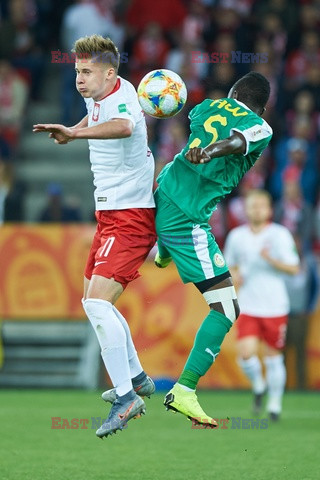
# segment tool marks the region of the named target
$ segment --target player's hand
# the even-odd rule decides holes
[[[197,147],[192,147],[194,148],[189,149],[185,155],[185,157],[190,163],[197,164],[203,164],[208,162],[212,159],[211,158],[207,153],[205,149]]]
[[[265,260],[270,264],[274,263],[273,262],[273,258],[270,256],[269,249],[267,247],[264,247],[260,252],[261,257]]]
[[[73,139],[73,133],[72,129],[63,125],[59,124],[38,124],[33,126],[33,133],[49,132],[49,137],[54,139],[55,143],[60,144],[65,144]]]

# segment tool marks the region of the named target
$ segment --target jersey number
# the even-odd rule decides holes
[[[100,252],[99,257],[107,257],[115,240],[115,237],[109,237],[106,241],[102,248]]]
[[[212,134],[212,138],[208,145],[215,143],[218,137],[218,133],[217,130],[212,124],[216,122],[225,127],[227,124],[227,118],[219,114],[218,114],[211,116],[204,122],[203,126],[206,132],[210,133]],[[201,139],[199,138],[195,138],[191,143],[188,148],[199,147],[201,143]]]

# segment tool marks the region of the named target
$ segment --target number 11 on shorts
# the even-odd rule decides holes
[[[110,251],[115,240],[115,237],[113,236],[111,237],[109,237],[104,244],[99,255],[100,259],[102,257],[107,257]]]

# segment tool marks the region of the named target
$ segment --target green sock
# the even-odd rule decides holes
[[[228,332],[232,325],[229,319],[222,314],[211,309],[210,312],[201,325],[196,335],[193,347],[178,382],[179,383],[192,389],[195,389],[200,378],[202,376],[206,373],[213,363],[217,355],[219,354],[221,345],[226,334]]]

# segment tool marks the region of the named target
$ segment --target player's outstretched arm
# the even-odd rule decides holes
[[[133,129],[133,124],[130,120],[121,118],[115,118],[108,121],[94,126],[81,128],[73,128],[73,135],[75,139],[79,138],[84,139],[117,139],[129,137],[132,135]]]
[[[88,115],[86,115],[80,122],[75,125],[71,127],[72,129],[79,128],[83,128],[88,127]]]
[[[246,150],[246,142],[244,136],[237,132],[236,132],[229,137],[211,144],[205,148],[196,147],[189,149],[185,156],[188,161],[195,164],[203,164],[208,162],[214,158],[231,155],[232,154],[244,154]]]
[[[37,124],[33,126],[33,132],[36,133],[46,132],[49,133],[49,137],[54,139],[55,143],[60,144],[66,144],[73,139],[72,134],[72,128],[59,124]]]
[[[86,115],[79,123],[71,127],[66,127],[62,125],[58,124],[38,124],[33,126],[33,132],[36,133],[45,132],[49,132],[49,138],[53,138],[57,144],[66,144],[73,140],[70,135],[70,129],[83,128],[88,127],[88,115]]]
[[[116,118],[109,121],[90,127],[80,127],[76,126],[72,127],[67,127],[60,124],[38,124],[33,126],[33,133],[48,132],[50,137],[55,139],[55,143],[61,144],[65,144],[72,140],[79,139],[108,139],[125,138],[131,136],[133,129],[133,125],[131,121],[126,119]],[[84,123],[86,116],[83,120]]]

